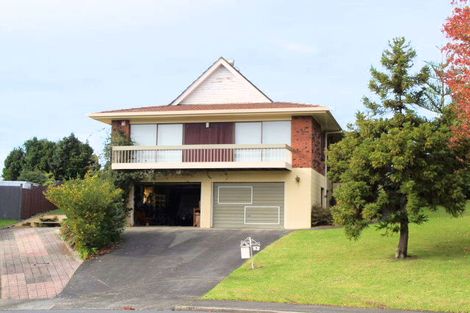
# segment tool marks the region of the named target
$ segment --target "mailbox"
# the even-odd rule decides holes
[[[248,246],[241,246],[241,259],[247,259],[251,258],[251,256],[250,247]]]
[[[244,240],[242,240],[240,244],[241,254],[241,258],[244,259],[249,259],[253,256],[253,252],[257,252],[260,251],[260,243],[250,237],[249,237]]]

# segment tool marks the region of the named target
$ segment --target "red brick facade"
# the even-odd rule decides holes
[[[312,117],[305,117],[301,116],[299,117],[293,117],[292,120],[291,132],[292,158],[292,166],[297,168],[301,167],[305,168],[307,167],[311,167],[313,163],[313,143],[312,138],[313,128]]]
[[[304,168],[311,167],[323,175],[325,166],[323,154],[324,154],[323,147],[323,138],[320,125],[310,116],[294,116],[292,119],[292,136],[291,140],[292,144],[292,166],[295,168]]]
[[[324,176],[325,169],[324,146],[324,134],[322,133],[320,124],[312,118],[313,130],[313,162],[312,167],[318,172]]]
[[[129,120],[113,120],[112,123],[112,131],[113,133],[117,131],[123,134],[127,137],[128,140],[130,140],[130,125]]]

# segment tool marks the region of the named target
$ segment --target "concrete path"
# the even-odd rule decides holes
[[[73,255],[64,243],[58,236],[58,228],[9,228],[0,230],[0,299],[5,300],[22,300],[45,299],[54,297],[61,292],[70,279],[81,262],[78,258]]]
[[[232,271],[242,264],[240,257],[240,241],[250,235],[261,242],[263,248],[287,232],[286,231],[266,230],[204,230],[188,228],[136,227],[127,230],[119,247],[111,253],[86,262],[80,267],[62,293],[54,300],[54,304],[47,308],[58,309],[80,308],[101,309],[115,309],[129,307],[139,309],[168,309],[183,302],[199,298],[212,288]]]

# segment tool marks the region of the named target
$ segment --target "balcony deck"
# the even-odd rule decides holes
[[[112,169],[291,169],[292,159],[291,147],[284,144],[218,144],[214,145],[192,145],[170,146],[114,146],[112,149]]]

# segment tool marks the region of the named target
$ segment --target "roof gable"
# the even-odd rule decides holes
[[[174,105],[200,104],[240,103],[270,103],[273,101],[254,85],[245,77],[231,64],[225,59],[221,57],[176,98],[171,104]]]

